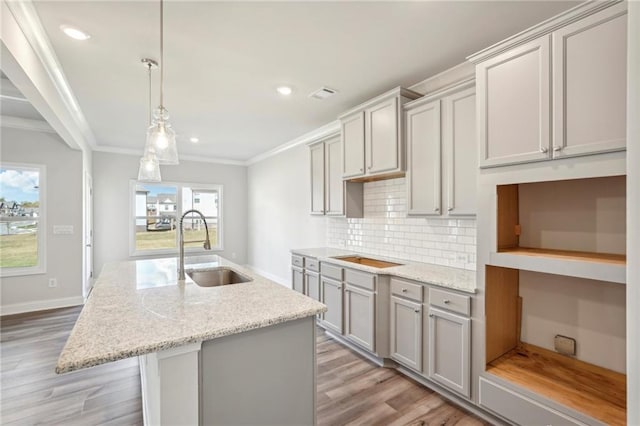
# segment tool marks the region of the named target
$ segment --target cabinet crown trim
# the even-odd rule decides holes
[[[400,96],[408,98],[413,100],[422,97],[423,95],[419,93],[409,89],[404,88],[399,86],[365,102],[355,107],[340,115],[338,119],[343,119],[349,116],[362,111],[370,106],[374,105],[384,100]]]
[[[307,144],[309,147],[323,143],[324,143],[333,139],[339,138],[341,134],[340,130],[336,130],[336,131],[332,133],[310,141]]]
[[[626,12],[626,4],[621,0],[611,0],[605,1],[591,0],[572,8],[527,29],[508,38],[467,57],[466,59],[475,64],[480,63],[490,58],[498,55],[513,48],[550,33],[556,30],[586,17],[613,6],[620,4]]]
[[[403,110],[411,109],[430,102],[443,98],[447,96],[472,87],[475,87],[475,76],[462,80],[433,92],[426,94],[420,98],[413,100],[402,105]]]

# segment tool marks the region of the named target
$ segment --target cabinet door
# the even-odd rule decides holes
[[[345,336],[355,343],[372,352],[375,352],[375,296],[373,292],[350,285],[345,285]]]
[[[365,143],[364,120],[364,112],[363,111],[346,118],[341,121],[342,144],[343,153],[342,160],[342,177],[347,178],[361,176],[365,173],[364,165],[365,159]]]
[[[476,103],[475,88],[470,88],[443,99],[444,113],[444,123],[443,139],[446,174],[447,211],[449,215],[476,215],[476,207],[478,164],[476,144]]]
[[[398,98],[394,98],[384,101],[365,110],[365,151],[367,156],[366,173],[369,174],[394,171],[400,169],[400,141],[398,137]]]
[[[320,295],[320,278],[319,274],[309,271],[305,271],[307,295],[315,300],[319,301],[321,300]]]
[[[441,211],[441,124],[440,101],[438,100],[406,111],[405,115],[408,150],[407,189],[409,215],[440,215]]]
[[[623,3],[607,9],[553,32],[554,127],[553,158],[582,155],[610,151],[622,150],[626,148],[627,36],[627,23],[626,4]]]
[[[344,183],[342,179],[341,166],[342,149],[340,139],[338,138],[333,140],[325,142],[325,194],[326,198],[325,205],[326,215],[344,215]]]
[[[325,174],[325,157],[324,159],[325,150],[323,142],[310,147],[311,173],[311,214],[325,214]]]
[[[292,267],[292,289],[299,292],[304,294],[304,274],[302,268]]]
[[[391,332],[390,336],[391,342],[390,348],[392,358],[405,365],[418,371],[421,371],[422,365],[422,309],[421,304],[409,301],[393,296],[391,298]]]
[[[477,110],[479,123],[480,167],[486,167],[542,160],[550,158],[550,35],[547,35],[476,65],[476,76],[478,103]]]
[[[429,312],[429,378],[466,397],[470,397],[470,319],[430,307]]]
[[[327,306],[327,310],[323,315],[323,322],[326,327],[338,333],[342,334],[343,316],[343,298],[342,283],[334,280],[323,277],[321,277],[321,301]]]

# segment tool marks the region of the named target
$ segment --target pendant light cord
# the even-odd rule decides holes
[[[152,122],[152,75],[151,77],[152,63],[150,62],[147,64],[148,68],[148,72],[149,82],[148,87],[149,85],[149,92],[148,90],[149,96],[149,103],[148,101],[149,107],[149,126],[151,126]]]
[[[163,107],[163,71],[164,67],[163,46],[163,0],[160,0],[160,58],[160,108],[162,113]]]

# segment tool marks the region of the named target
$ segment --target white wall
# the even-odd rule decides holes
[[[1,160],[7,162],[44,164],[46,168],[46,227],[46,260],[47,268],[45,274],[2,278],[1,299],[2,313],[7,314],[81,304],[83,300],[82,294],[83,224],[83,178],[82,151],[70,149],[57,135],[2,127],[1,132]],[[72,225],[75,232],[71,235],[53,235],[52,230],[54,225]],[[58,286],[54,288],[48,288],[48,278],[57,278]]]
[[[131,202],[129,191],[130,179],[137,179],[139,160],[137,156],[97,152],[93,153],[94,227],[94,271],[97,276],[105,262],[129,260],[129,234]],[[219,184],[223,185],[223,204],[224,250],[216,253],[239,264],[246,263],[247,245],[247,167],[182,160],[178,166],[161,166],[162,180],[169,182],[177,182]]]
[[[326,236],[326,217],[310,215],[310,165],[309,150],[306,145],[301,145],[252,165],[248,169],[249,247],[248,264],[265,275],[281,283],[290,285],[290,249],[296,248],[323,247],[327,245]]]

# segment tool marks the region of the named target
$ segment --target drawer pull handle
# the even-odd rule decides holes
[[[434,317],[434,314],[429,314],[429,317]]]
[[[402,293],[406,293],[408,290],[406,288],[402,288],[401,292],[402,290]]]
[[[443,302],[445,304],[449,304],[452,302],[448,299],[444,299]]]
[[[553,150],[556,152],[562,151],[563,147],[561,146],[554,146]]]
[[[420,313],[420,309],[415,309],[414,312],[416,313]]]
[[[540,152],[542,153],[546,153],[548,152],[548,148],[546,147],[540,147]]]

